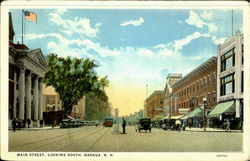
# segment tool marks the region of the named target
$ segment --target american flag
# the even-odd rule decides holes
[[[37,16],[34,12],[24,11],[24,15],[26,20],[29,20],[33,22],[37,22]]]

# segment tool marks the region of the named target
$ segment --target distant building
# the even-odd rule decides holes
[[[173,97],[172,92],[172,85],[178,81],[182,78],[182,74],[174,73],[169,73],[167,77],[166,83],[164,91],[164,98],[163,105],[164,103],[165,116],[167,116],[167,117],[171,116],[171,105],[172,101],[171,101]]]
[[[43,108],[45,112],[56,111],[62,111],[62,102],[58,94],[52,86],[45,87],[45,85],[43,91],[43,96],[44,104]],[[85,119],[85,99],[84,95],[83,98],[79,101],[77,105],[74,106],[70,115],[71,117],[81,119]]]
[[[154,91],[145,101],[145,106],[144,106],[146,111],[143,112],[146,112],[146,117],[153,118],[158,115],[163,115],[164,113],[163,105],[164,91]]]
[[[172,106],[171,113],[172,115],[185,114],[192,111],[197,108],[200,108],[200,104],[203,103],[203,98],[206,98],[207,105],[205,106],[209,109],[217,104],[216,103],[216,87],[217,57],[211,57],[211,58],[196,68],[174,84],[172,86],[172,92],[175,97],[171,100],[173,101]]]
[[[15,33],[13,27],[12,20],[12,16],[9,12],[9,120],[16,118],[22,120],[31,119],[32,123],[32,126],[36,126],[39,124],[39,120],[43,118],[43,104],[42,95],[43,89],[42,87],[43,79],[48,67],[47,62],[40,48],[34,49],[30,49],[24,44],[14,44],[13,40]]]
[[[218,104],[215,108],[209,115],[213,117],[217,117],[221,119],[226,118],[237,118],[239,124],[243,117],[243,102],[244,94],[243,96],[244,88],[243,84],[244,76],[243,68],[244,66],[244,51],[243,34],[237,32],[236,35],[228,40],[223,44],[219,46],[218,51],[218,58],[217,65],[218,63],[217,74],[217,100]]]

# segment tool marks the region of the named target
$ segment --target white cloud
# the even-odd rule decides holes
[[[41,39],[48,37],[54,37],[58,39],[63,39],[63,36],[59,34],[55,33],[49,33],[45,34],[26,34],[25,37],[26,40]]]
[[[214,33],[216,32],[218,28],[217,27],[214,23],[210,22],[207,21],[210,21],[213,15],[213,13],[211,12],[205,11],[200,14],[200,16],[197,12],[191,11],[189,11],[189,15],[188,20],[187,18],[185,22],[187,23],[187,24],[196,26],[198,28],[203,28],[205,25],[208,29],[208,33]]]
[[[211,36],[211,37],[213,41],[216,45],[222,44],[228,39],[224,37],[222,38],[218,38],[215,36]]]
[[[71,39],[70,44],[76,44],[81,47],[83,46],[86,50],[92,50],[99,54],[100,56],[104,57],[113,56],[117,56],[121,54],[118,50],[114,49],[115,50],[111,50],[107,47],[101,46],[101,44],[96,42],[91,41],[93,40],[83,39],[85,40],[78,39],[74,39],[76,40],[72,40]]]
[[[137,20],[132,20],[121,23],[120,26],[124,26],[133,25],[135,27],[142,25],[142,24],[144,21],[145,20],[141,17]]]
[[[181,50],[183,47],[184,46],[185,46],[191,42],[191,41],[200,37],[209,37],[209,35],[207,34],[202,34],[198,32],[196,32],[191,35],[189,35],[184,38],[180,40],[175,40],[174,43],[173,47],[174,45],[174,50],[177,51]]]
[[[211,20],[213,18],[214,14],[213,12],[209,11],[203,11],[200,15],[203,19],[207,20]]]
[[[143,49],[139,49],[137,52],[139,55],[144,56],[153,56],[154,55],[153,51],[150,50],[145,48],[141,48]]]
[[[85,17],[81,18],[77,17],[74,19],[73,20],[65,18],[62,18],[63,14],[68,11],[66,10],[57,10],[54,12],[52,12],[48,15],[50,15],[49,21],[54,24],[58,26],[64,28],[60,31],[66,33],[67,35],[71,35],[74,33],[81,34],[90,37],[96,37],[100,27],[101,27],[101,23],[95,23],[93,28],[90,24],[90,20],[89,19]]]
[[[57,13],[61,15],[62,15],[69,10],[65,9],[57,9]]]
[[[159,55],[160,57],[165,56],[173,58],[173,55],[176,58],[180,58],[180,52],[183,48],[183,47],[187,45],[193,40],[197,39],[201,37],[210,37],[210,35],[208,34],[202,34],[198,32],[196,32],[183,38],[178,40],[175,40],[166,44],[160,44],[153,47]]]
[[[205,22],[201,19],[197,13],[193,11],[189,11],[189,15],[188,20],[187,18],[185,22],[190,25],[193,25],[199,28],[202,28],[205,24]]]

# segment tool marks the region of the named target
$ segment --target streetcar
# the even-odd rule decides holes
[[[103,126],[106,127],[112,127],[113,125],[113,118],[109,117],[107,117],[104,119]]]

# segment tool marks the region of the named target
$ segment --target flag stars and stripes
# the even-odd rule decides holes
[[[26,20],[29,20],[33,22],[37,22],[37,16],[34,12],[24,11],[24,15]]]

